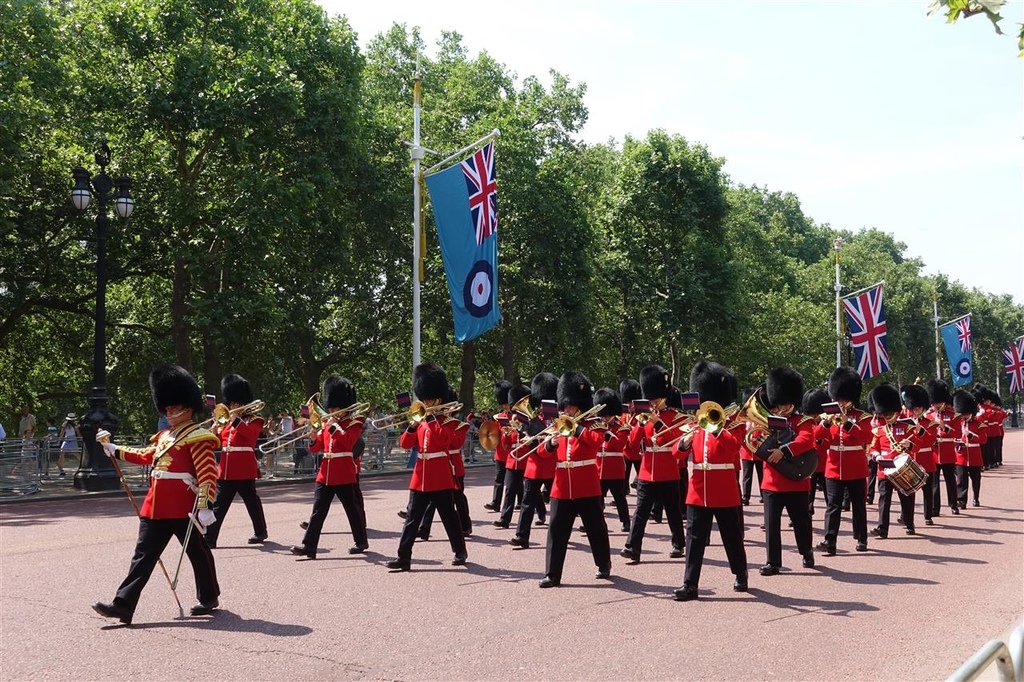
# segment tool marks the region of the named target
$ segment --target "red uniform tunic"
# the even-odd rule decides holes
[[[847,414],[847,421],[844,425],[832,424],[827,425],[828,436],[826,440],[828,447],[825,459],[826,464],[825,473],[826,478],[837,480],[848,480],[867,479],[869,474],[867,452],[873,436],[871,428],[871,415],[856,409],[850,409]]]
[[[937,410],[933,407],[926,415],[930,419],[943,423],[945,428],[937,431],[936,443],[933,449],[933,454],[938,465],[956,463],[956,453],[955,442],[960,431],[961,418],[953,412],[952,407],[945,405],[941,411]]]
[[[555,451],[548,450],[546,443],[537,449],[541,456],[556,461],[556,468],[551,493],[551,498],[572,500],[584,498],[601,496],[600,478],[597,465],[597,454],[604,441],[606,431],[583,427],[579,436],[560,437]]]
[[[214,450],[220,441],[211,431],[189,424],[176,430],[168,429],[157,434],[155,447],[135,448],[117,447],[116,455],[125,461],[144,466],[152,466],[151,483],[140,512],[141,517],[152,519],[175,519],[189,517],[199,494],[199,509],[208,508],[210,501],[215,498],[217,471]],[[182,433],[178,438],[175,433]]]
[[[640,469],[638,475],[639,480],[653,482],[680,480],[680,473],[678,451],[674,444],[668,445],[661,444],[671,441],[679,436],[681,432],[679,428],[686,419],[684,414],[672,408],[665,408],[657,418],[653,418],[645,424],[636,424],[631,431],[628,440],[628,447],[642,452]],[[659,431],[657,423],[659,420],[664,424]]]
[[[457,487],[454,479],[448,452],[452,438],[451,431],[438,420],[433,418],[420,422],[413,430],[405,429],[399,437],[399,446],[406,449],[417,448],[418,452],[410,483],[410,489],[425,492],[454,489]]]
[[[520,440],[525,440],[527,436],[520,430],[512,430],[509,432],[503,429],[499,447],[503,447],[507,451],[506,462],[506,469],[512,470],[525,471],[528,461],[528,454],[529,450],[525,447],[517,449]]]
[[[623,425],[614,425],[607,430],[611,437],[604,441],[598,454],[598,465],[601,480],[623,480],[626,475],[625,457],[625,449],[631,429]]]
[[[987,441],[987,436],[982,433],[978,433],[978,423],[973,419],[968,419],[964,415],[961,419],[961,425],[956,444],[956,464],[961,466],[980,467],[984,466],[980,447]]]
[[[218,478],[224,480],[247,480],[259,478],[260,474],[255,454],[255,447],[264,427],[263,417],[253,417],[247,420],[236,419],[222,428],[219,435],[220,439],[221,453],[218,470]]]
[[[308,449],[312,452],[323,452],[323,458],[315,482],[328,486],[352,484],[356,483],[360,467],[354,456],[353,450],[363,431],[364,419],[360,417],[332,425],[318,432],[316,437]]]
[[[938,433],[940,427],[927,418],[922,416],[919,420],[915,420],[918,424],[913,450],[911,453],[915,461],[928,473],[934,473],[937,469],[934,452]],[[913,419],[913,413],[906,412],[904,416]]]
[[[906,425],[897,421],[891,424],[882,423],[873,428],[873,439],[869,448],[869,454],[878,461],[877,476],[880,480],[888,478],[884,470],[894,468],[894,459],[901,454],[912,454],[920,437],[916,428],[910,428]],[[902,443],[903,447],[901,451],[896,451],[895,446]]]
[[[451,465],[454,476],[458,478],[464,477],[466,472],[462,449],[468,434],[469,428],[468,423],[452,417],[448,417],[444,422],[445,427],[451,432],[451,441],[448,447],[448,452]]]
[[[537,451],[543,449],[544,440],[539,440],[535,446],[531,445],[526,447],[523,451],[528,453],[526,459],[526,466],[524,472],[524,478],[534,480],[549,480],[554,478],[556,473],[556,460],[550,457],[546,457]]]
[[[507,462],[509,451],[506,441],[503,437],[499,437],[499,442],[494,451],[494,461],[503,463]],[[510,419],[511,415],[504,411],[494,415],[494,419],[500,422]]]
[[[794,439],[781,448],[784,452],[788,452],[792,456],[798,456],[808,452],[814,448],[815,444],[812,419],[804,416],[795,414],[788,417],[789,427],[796,434]],[[810,477],[806,478],[801,481],[793,481],[785,477],[770,464],[766,462],[764,468],[764,475],[761,489],[776,492],[810,492]]]
[[[741,507],[740,493],[736,476],[741,466],[740,444],[729,430],[723,430],[716,436],[697,428],[689,450],[683,451],[684,455],[689,453],[693,463],[685,504],[706,507]]]

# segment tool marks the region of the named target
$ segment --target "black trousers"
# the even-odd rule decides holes
[[[994,451],[995,442],[990,436],[984,445],[983,443],[981,450],[982,450],[983,468],[987,469],[992,467],[995,463],[995,449]]]
[[[546,520],[547,514],[543,493],[543,485],[546,483],[550,484],[554,479],[530,479],[526,478],[523,483],[524,487],[523,501],[516,529],[516,536],[528,541],[535,514],[542,520]]]
[[[814,513],[814,503],[817,491],[820,490],[823,492],[824,502],[827,508],[830,499],[825,477],[824,472],[817,472],[811,475],[811,486],[808,499],[808,511],[812,517]]]
[[[140,518],[138,538],[128,574],[117,590],[114,603],[134,611],[142,592],[171,537],[177,537],[183,544],[190,519],[156,519]],[[193,528],[186,551],[195,578],[197,599],[200,603],[210,604],[216,601],[220,594],[213,556],[203,536],[197,528]],[[174,571],[174,565],[168,569]]]
[[[877,473],[878,465],[877,461],[873,459],[869,459],[868,464],[867,495],[867,504],[874,504],[876,489],[877,479],[878,481]]]
[[[580,518],[586,533],[595,564],[599,569],[610,568],[611,562],[608,532],[601,506],[601,497],[590,497],[573,500],[552,498],[546,549],[546,576],[557,582],[561,581],[562,573],[568,545],[577,516]]]
[[[741,497],[744,504],[749,503],[752,490],[753,475],[756,470],[759,490],[763,479],[763,461],[759,459],[753,460],[741,460],[742,466],[742,484]]]
[[[793,529],[798,551],[802,556],[812,552],[811,522],[807,507],[807,493],[803,491],[791,492],[780,492],[763,490],[765,528],[767,555],[767,563],[778,567],[782,567],[781,538],[781,524],[783,508],[786,510],[793,525]]]
[[[306,531],[303,538],[302,545],[308,550],[315,551],[318,546],[320,536],[330,508],[335,497],[341,502],[346,513],[353,536],[354,544],[364,548],[368,546],[365,516],[357,483],[328,486],[317,482],[315,486],[313,508]]]
[[[1002,455],[1004,435],[1000,435],[998,436],[990,436],[989,441],[994,443],[993,447],[994,449],[994,463],[998,466],[1002,464]]]
[[[747,575],[747,559],[743,542],[742,507],[729,507],[713,508],[694,505],[687,505],[687,516],[686,563],[684,574],[684,585],[698,586],[706,547],[709,543],[712,521],[716,520],[732,573],[738,577]]]
[[[967,506],[968,492],[968,478],[973,489],[973,497],[974,501],[980,501],[980,488],[982,467],[978,466],[969,466],[957,465],[957,496],[961,507]]]
[[[429,503],[433,503],[445,529],[453,552],[457,555],[466,556],[466,546],[460,522],[454,504],[454,489],[427,492],[411,490],[406,517],[399,544],[398,558],[407,561],[411,558],[413,547],[418,529]]]
[[[680,477],[677,482],[679,494],[678,496],[679,502],[680,516],[682,520],[685,520],[685,512],[686,506],[685,502],[688,493],[689,473],[687,469],[680,469]],[[664,505],[661,500],[657,500],[652,508],[651,517],[659,524],[662,520],[664,509]]]
[[[628,485],[625,478],[621,479],[601,479],[602,499],[610,492],[612,496],[620,522],[623,528],[628,529],[630,526],[630,518],[628,506],[627,495]]]
[[[637,488],[637,502],[626,544],[627,549],[637,554],[641,552],[647,521],[656,502],[662,503],[671,534],[673,548],[684,549],[685,537],[679,500],[679,482],[674,480],[655,482],[639,480]]]
[[[879,504],[878,502],[879,516],[878,527],[883,534],[888,534],[890,522],[892,494],[895,489],[890,479],[886,478],[878,481]],[[916,495],[906,495],[896,490],[900,504],[902,518],[907,529],[914,529],[914,515],[916,499]]]
[[[941,503],[940,484],[940,474],[945,486],[946,493],[946,497],[949,508],[956,509],[958,504],[957,483],[957,475],[955,462],[946,464],[939,464],[936,472],[930,476],[929,484],[933,491],[932,500],[933,506],[932,511],[933,515],[939,515]]]
[[[207,528],[206,539],[209,544],[216,544],[225,517],[237,493],[245,504],[249,516],[252,523],[254,535],[266,537],[267,533],[267,525],[261,500],[257,492],[255,479],[245,479],[243,480],[218,480],[216,497],[213,510],[217,519]]]
[[[495,476],[493,486],[491,505],[497,509],[502,501],[502,495],[504,490],[505,476],[505,461],[494,461]]]
[[[465,476],[455,478],[458,487],[454,492],[454,500],[455,508],[459,518],[463,534],[465,535],[472,532],[472,522],[469,513],[469,507],[467,498],[465,494],[464,484]],[[420,524],[419,529],[419,535],[429,536],[436,509],[434,503],[428,503],[423,519]]]
[[[513,514],[517,499],[521,501],[523,496],[523,491],[524,471],[511,469],[506,469],[505,480],[505,491],[499,519],[500,523],[506,526],[511,524]]]
[[[937,477],[938,471],[934,472],[928,472],[926,481],[920,491],[922,495],[923,503],[923,515],[925,520],[931,520],[933,515],[933,511],[939,504],[937,500],[938,491],[932,485],[932,479]]]
[[[866,479],[861,478],[850,480],[826,479],[826,491],[827,507],[825,515],[825,541],[835,546],[839,530],[845,496],[848,495],[851,506],[853,535],[856,542],[866,543],[868,537],[866,507]]]

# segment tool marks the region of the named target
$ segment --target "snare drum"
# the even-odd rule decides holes
[[[925,485],[928,476],[926,471],[909,455],[901,454],[893,459],[894,468],[885,470],[885,474],[899,492],[905,496],[913,495]]]

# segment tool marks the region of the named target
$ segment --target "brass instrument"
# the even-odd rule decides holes
[[[530,394],[522,398],[510,407],[510,419],[514,416],[516,412],[520,412],[528,417],[528,420],[532,420],[536,415],[536,411],[530,406]]]
[[[759,428],[749,429],[744,439],[744,443],[751,452],[756,452],[768,437],[769,433],[768,418],[771,413],[761,399],[761,390],[759,389],[750,396],[743,406],[742,411],[747,420],[757,425]]]
[[[502,428],[496,420],[488,419],[480,424],[477,433],[478,442],[485,451],[492,452],[495,450],[500,442],[500,436]]]
[[[596,415],[605,408],[605,404],[599,404],[575,416],[561,414],[553,420],[551,424],[541,431],[518,443],[512,451],[512,455],[518,459],[522,459],[517,454],[522,448],[539,440],[556,435],[567,437],[573,434],[578,424]]]
[[[318,400],[320,393],[318,392],[309,398],[305,404],[309,409],[309,416],[306,423],[289,432],[267,440],[258,449],[264,454],[269,454],[308,438],[316,431],[320,430],[328,419],[350,419],[364,416],[369,412],[370,406],[369,402],[355,403],[348,407],[329,412],[319,404]]]
[[[710,434],[715,435],[722,431],[725,425],[726,420],[738,412],[740,408],[735,404],[731,404],[724,408],[715,401],[705,401],[700,404],[695,416],[697,426]]]
[[[391,428],[403,422],[410,421],[418,423],[423,421],[429,417],[443,414],[448,415],[457,412],[463,408],[463,403],[455,401],[431,406],[427,406],[421,401],[417,400],[413,402],[408,410],[376,420],[370,421],[373,427],[379,429]]]
[[[227,424],[237,417],[248,416],[255,416],[264,409],[265,403],[260,400],[255,400],[247,404],[231,409],[222,403],[219,403],[213,408],[212,417],[200,423],[199,426],[208,429],[214,426],[222,426]]]

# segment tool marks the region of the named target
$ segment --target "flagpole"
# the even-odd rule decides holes
[[[842,366],[841,353],[841,342],[842,338],[841,323],[841,294],[840,271],[840,250],[843,244],[843,238],[837,237],[833,242],[835,253],[835,282],[834,286],[835,294],[835,317],[836,339],[836,368]]]
[[[491,139],[501,136],[499,129],[493,129],[491,132],[478,140],[453,153],[444,159],[438,162],[424,171],[424,175],[428,175],[436,169],[452,160],[461,156],[467,152],[482,146]]]
[[[935,334],[935,344],[936,380],[942,380],[940,361],[941,354],[938,309],[938,293],[936,289],[933,293],[933,318]]]
[[[959,316],[946,322],[938,326],[944,327],[957,322],[961,320],[972,316],[974,314],[970,312],[969,313]]]
[[[869,286],[856,291],[850,293],[842,297],[844,301],[846,299],[852,298],[862,293],[866,292],[879,286],[883,286],[885,283],[885,279],[878,282]]]
[[[413,108],[414,118],[413,143],[410,150],[410,155],[413,161],[414,206],[413,227],[413,318],[412,359],[413,369],[420,364],[421,350],[420,321],[420,262],[422,255],[420,251],[421,209],[420,167],[424,154],[424,149],[420,145],[421,76],[418,67],[414,73],[414,103]]]

